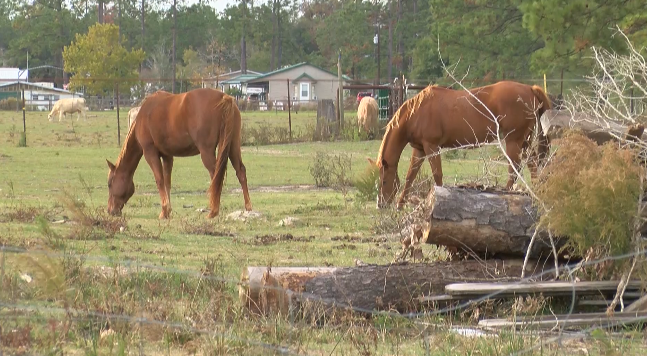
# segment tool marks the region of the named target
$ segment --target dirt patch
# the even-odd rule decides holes
[[[261,186],[248,189],[251,192],[271,193],[290,192],[315,191],[327,191],[333,189],[327,188],[320,188],[313,185],[286,185],[282,186]],[[241,193],[243,189],[239,188],[234,188],[229,191],[232,193]]]
[[[346,249],[353,250],[357,249],[357,246],[353,244],[349,244],[343,243],[341,245],[337,245],[332,248],[339,249]]]
[[[58,208],[54,209],[47,209],[42,207],[38,207],[18,206],[13,209],[0,214],[0,222],[9,222],[30,223],[34,222],[37,216],[43,216],[46,220],[51,220],[53,216],[62,212],[62,209]]]
[[[271,235],[258,235],[249,241],[244,242],[251,245],[267,245],[274,244],[280,242],[310,242],[314,240],[316,236],[310,236],[306,237],[304,236],[300,237],[296,237],[288,233],[289,234]]]
[[[211,222],[200,219],[199,221],[183,220],[182,223],[181,230],[183,233],[195,235],[203,235],[214,236],[221,237],[219,236],[230,237],[236,237],[233,233],[217,230]]]
[[[388,241],[387,237],[369,237],[353,236],[347,235],[345,236],[337,236],[331,237],[332,242],[333,241],[342,241],[358,243],[383,243],[388,242]]]

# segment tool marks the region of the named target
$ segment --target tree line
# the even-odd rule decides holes
[[[63,68],[63,48],[70,45],[78,34],[86,34],[95,23],[111,23],[117,26],[124,47],[130,51],[142,49],[144,54],[139,70],[148,77],[169,79],[207,77],[238,69],[264,72],[305,61],[336,72],[337,54],[341,51],[343,72],[355,80],[366,82],[391,82],[395,76],[405,75],[409,81],[424,84],[438,81],[443,75],[439,55],[446,64],[454,66],[460,76],[468,73],[469,78],[491,80],[537,77],[541,75],[573,77],[589,73],[593,63],[589,56],[591,46],[598,46],[623,52],[624,40],[613,35],[616,24],[628,35],[636,47],[647,46],[647,3],[643,0],[391,0],[238,0],[218,13],[209,1],[187,4],[180,0],[35,0],[0,0],[0,65],[25,68],[28,53],[30,67],[48,65]],[[57,78],[62,81],[62,72],[54,68],[32,70],[29,76],[35,80]],[[373,41],[378,35],[380,49]]]

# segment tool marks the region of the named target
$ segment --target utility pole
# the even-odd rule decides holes
[[[374,40],[374,44],[376,44],[376,56],[377,66],[376,81],[375,85],[380,85],[381,78],[380,77],[380,48],[380,11],[379,7],[377,0],[375,0],[374,3],[376,15],[375,13],[375,25],[376,27]]]
[[[175,93],[176,85],[176,39],[177,17],[177,0],[173,0],[173,32],[172,65],[173,69],[172,88],[172,93]]]
[[[344,110],[343,93],[343,83],[342,79],[341,58],[341,49],[339,49],[337,68],[338,66],[338,82],[339,104],[339,117],[340,133],[342,129],[344,121],[344,115],[343,108]]]

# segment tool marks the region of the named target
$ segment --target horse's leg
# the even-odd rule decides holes
[[[443,184],[442,180],[443,176],[441,159],[440,152],[440,147],[436,146],[424,146],[424,152],[427,157],[429,161],[432,173],[434,180],[436,186],[442,186]]]
[[[215,148],[206,149],[202,148],[200,148],[200,153],[203,164],[207,170],[208,170],[210,175],[210,179],[213,179],[215,172],[216,163]]]
[[[509,164],[509,177],[508,181],[506,185],[506,189],[511,190],[517,178],[515,171],[518,171],[520,166],[520,158],[521,149],[524,144],[517,139],[510,139],[506,141],[506,153],[512,163],[513,164]]]
[[[229,157],[233,167],[234,167],[235,171],[243,192],[246,211],[252,211],[252,206],[248,190],[246,174],[246,169],[242,161],[242,154],[239,144],[231,148]],[[236,144],[233,141],[232,144]]]
[[[151,168],[153,172],[154,176],[161,200],[162,207],[162,211],[159,216],[160,219],[164,219],[168,218],[169,212],[169,203],[167,197],[164,180],[164,174],[159,152],[156,150],[152,150],[144,150],[144,156],[147,162]]]
[[[399,200],[397,204],[397,208],[399,209],[403,206],[406,199],[410,192],[409,191],[415,178],[417,175],[424,161],[424,151],[413,147],[413,151],[410,164],[409,169],[407,173],[406,178],[404,189]]]
[[[171,193],[171,177],[173,166],[174,160],[172,156],[162,156],[163,169],[164,181],[165,190],[167,198],[168,203],[167,214],[170,216],[172,210],[171,205],[170,197]]]

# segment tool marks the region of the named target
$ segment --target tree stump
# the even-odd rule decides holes
[[[430,193],[431,212],[428,221],[429,225],[423,235],[421,242],[452,247],[469,253],[506,256],[524,257],[535,230],[535,226],[538,219],[538,213],[529,196],[513,192],[485,191],[472,188],[435,186]],[[535,241],[529,252],[529,257],[535,259],[549,256],[553,251],[547,231],[538,231]],[[565,245],[567,239],[554,237],[557,252]]]

